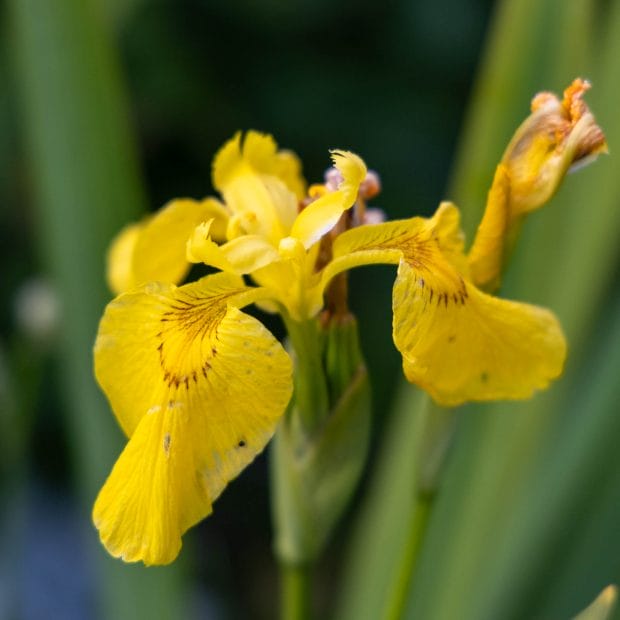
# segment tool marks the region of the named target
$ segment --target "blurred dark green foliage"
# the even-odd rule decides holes
[[[105,0],[87,2],[89,24],[97,33],[93,63],[111,40],[110,75],[119,116],[109,109],[105,91],[94,90],[81,103],[94,114],[80,117],[94,123],[109,114],[116,129],[91,136],[77,133],[75,159],[89,160],[89,148],[121,136],[104,156],[108,169],[92,169],[93,178],[110,179],[139,162],[144,177],[133,187],[91,187],[75,170],[88,170],[88,161],[68,161],[58,192],[80,198],[54,219],[42,204],[41,171],[51,160],[37,145],[32,120],[49,111],[50,128],[62,127],[51,113],[57,110],[70,128],[71,89],[64,92],[68,100],[46,101],[35,93],[56,92],[62,75],[54,66],[64,51],[50,46],[52,14],[39,10],[47,0],[11,0],[3,10],[0,62],[0,286],[0,431],[2,435],[0,499],[28,504],[18,490],[26,479],[30,488],[40,484],[74,507],[85,527],[74,535],[98,569],[90,585],[90,614],[101,589],[109,598],[101,616],[135,618],[149,607],[163,614],[178,601],[206,616],[212,608],[225,617],[273,617],[277,593],[276,572],[271,557],[265,458],[246,471],[217,502],[214,514],[189,537],[181,566],[142,573],[107,559],[88,520],[90,502],[123,440],[91,378],[89,349],[106,296],[103,282],[104,250],[115,230],[146,207],[154,210],[173,197],[211,194],[210,167],[214,153],[236,130],[252,128],[273,133],[280,145],[300,153],[309,181],[321,180],[331,147],[355,150],[381,175],[384,190],[373,206],[382,206],[391,218],[432,213],[441,198],[458,198],[466,208],[465,223],[471,233],[501,148],[527,110],[528,99],[539,88],[561,89],[568,79],[598,63],[586,55],[589,41],[581,38],[581,28],[590,23],[577,12],[590,8],[602,41],[610,2],[575,2],[557,23],[560,2],[520,2],[521,16],[541,5],[536,20],[514,19],[506,39],[532,36],[540,45],[522,48],[510,61],[486,57],[487,72],[506,71],[502,90],[477,90],[477,107],[462,145],[461,160],[477,149],[477,156],[459,167],[451,196],[446,185],[493,3],[489,1],[389,2],[268,1],[264,2]],[[594,588],[600,575],[619,574],[602,534],[616,530],[618,474],[606,460],[589,459],[581,453],[579,416],[615,407],[614,373],[619,365],[607,355],[619,332],[614,326],[617,268],[608,264],[603,285],[584,271],[579,281],[599,296],[587,320],[572,313],[566,289],[548,290],[539,255],[528,257],[530,243],[550,238],[534,228],[525,235],[519,271],[509,275],[511,290],[527,290],[531,301],[561,300],[563,317],[580,338],[573,343],[593,361],[585,370],[574,361],[570,384],[562,398],[567,404],[566,455],[540,457],[535,440],[514,423],[550,472],[547,480],[561,479],[562,466],[576,454],[585,471],[598,476],[599,486],[574,497],[565,490],[575,519],[556,535],[540,562],[548,575],[558,572],[559,548],[578,537],[574,552],[551,589],[516,572],[523,595],[511,617],[527,616],[530,601],[538,601],[542,619],[561,609],[569,614],[582,599],[582,573],[575,569],[575,557],[597,564],[589,588]],[[383,433],[400,371],[400,360],[391,343],[390,295],[394,270],[378,267],[352,274],[352,306],[358,316],[374,393],[375,445]],[[76,274],[57,289],[70,317],[54,340],[42,347],[18,329],[13,304],[20,285],[41,274],[61,281],[65,273]],[[456,470],[475,472],[477,449],[514,431],[510,422],[489,423],[479,411],[460,431],[466,443],[453,462],[449,488],[456,490],[437,511],[444,524],[465,506],[470,520],[453,536],[464,541],[477,514]],[[317,582],[319,609],[331,609],[336,594],[333,579],[358,503],[338,532]],[[102,426],[86,429],[91,441],[77,444],[84,422],[66,404],[93,397],[93,407],[81,413]],[[40,43],[50,58],[24,58],[25,23],[36,24],[29,45]],[[81,249],[71,264],[54,264],[53,243]],[[136,159],[119,165],[114,149],[125,140],[136,147]],[[590,431],[601,433],[601,451],[614,451],[613,432],[602,424]],[[67,53],[81,27],[78,10],[67,23]],[[76,569],[70,552],[56,560],[60,577]],[[62,376],[68,367],[81,377],[77,397]],[[571,52],[539,64],[537,56],[551,54],[560,40]],[[14,545],[0,563],[0,579],[20,577],[4,569],[5,560],[21,553]],[[0,510],[0,537],[7,538],[9,517],[16,509]],[[24,64],[49,68],[26,84]],[[490,596],[471,605],[470,613],[495,609]],[[617,99],[610,84],[607,100],[592,99],[608,113]],[[450,549],[446,549],[429,581],[450,565]],[[64,228],[80,238],[49,241]],[[486,567],[480,551],[465,568]],[[42,520],[41,540],[54,535]],[[526,451],[504,467],[528,460]],[[421,601],[432,591],[420,581]],[[96,84],[101,75],[88,75],[85,84]],[[551,432],[544,443],[547,448],[559,437]],[[538,523],[535,508],[523,518]],[[544,483],[535,491],[544,506]],[[51,137],[64,145],[69,138],[62,134]],[[113,196],[133,196],[118,205]],[[579,263],[561,278],[572,278]],[[596,78],[614,81],[612,72]],[[574,215],[573,233],[582,222]],[[466,591],[472,581],[459,582]]]

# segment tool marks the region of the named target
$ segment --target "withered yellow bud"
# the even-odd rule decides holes
[[[519,128],[507,148],[502,159],[509,177],[510,191],[510,213],[511,219],[540,207],[552,197],[567,171],[574,165],[581,165],[592,160],[599,154],[607,151],[605,137],[582,97],[590,87],[589,82],[578,78],[565,90],[563,99],[559,100],[552,92],[541,92],[533,98],[531,106],[532,112]]]
[[[570,169],[582,166],[594,160],[598,154],[608,152],[605,137],[582,97],[591,85],[586,81],[578,78],[566,89],[562,101],[551,92],[541,92],[534,97],[531,104],[531,113],[517,130],[507,148],[497,169],[487,200],[486,208],[468,257],[470,276],[477,286],[490,292],[499,286],[504,265],[515,241],[521,221],[526,214],[543,206],[556,191],[565,175]]]

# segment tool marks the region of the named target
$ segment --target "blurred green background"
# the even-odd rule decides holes
[[[272,558],[267,476],[264,456],[241,475],[218,501],[212,516],[186,536],[180,561],[165,569],[128,566],[107,557],[90,522],[90,506],[124,441],[91,375],[91,349],[99,316],[109,297],[104,281],[105,248],[120,226],[178,196],[202,197],[211,193],[210,166],[214,153],[236,130],[253,128],[274,134],[279,144],[300,154],[308,181],[321,180],[331,147],[355,150],[382,176],[383,192],[374,202],[393,218],[432,213],[441,198],[455,198],[464,209],[464,223],[471,236],[502,149],[528,110],[529,99],[538,89],[560,90],[579,74],[594,80],[590,103],[609,138],[612,155],[570,179],[549,208],[528,222],[504,289],[506,295],[549,306],[560,315],[572,346],[567,375],[554,390],[525,404],[470,407],[462,411],[413,581],[405,588],[404,615],[427,619],[565,618],[583,608],[608,583],[620,578],[620,393],[618,386],[620,339],[617,286],[618,176],[613,154],[620,139],[620,3],[613,1],[510,1],[376,2],[281,1],[9,0],[1,6],[0,93],[0,442],[0,618],[272,618],[277,610],[277,570]],[[374,443],[366,479],[316,578],[318,616],[382,617],[382,589],[371,587],[379,566],[369,551],[395,510],[407,522],[410,472],[401,470],[412,447],[393,438],[413,417],[415,395],[404,394],[391,414],[400,383],[400,360],[391,342],[391,269],[375,267],[352,274],[352,307],[358,315],[374,392]],[[359,536],[373,539],[360,554]],[[386,455],[402,455],[391,466]]]

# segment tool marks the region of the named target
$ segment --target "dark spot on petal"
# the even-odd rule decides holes
[[[171,437],[169,433],[164,434],[163,443],[163,448],[166,455],[167,457],[169,454],[171,441]]]
[[[480,376],[480,378],[481,382],[486,383],[488,382],[489,376],[487,372],[482,372]]]
[[[456,335],[452,335],[448,337],[448,342],[451,343],[455,342],[456,339]]]
[[[246,446],[246,441],[242,439],[240,441],[239,439],[237,446],[238,448],[242,448]]]

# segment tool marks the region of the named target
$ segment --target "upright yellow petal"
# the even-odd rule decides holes
[[[190,266],[186,258],[186,242],[198,224],[209,219],[213,221],[211,234],[222,239],[228,216],[222,205],[214,199],[208,198],[202,201],[197,201],[190,199],[179,199],[171,201],[160,210],[140,223],[124,229],[112,243],[108,256],[108,281],[113,291],[118,294],[145,282],[158,281],[178,283],[186,276]]]
[[[290,236],[299,238],[307,249],[315,243],[338,222],[343,212],[354,205],[361,182],[365,179],[367,170],[363,161],[355,154],[345,151],[333,151],[332,157],[334,164],[342,175],[343,179],[337,191],[326,193],[306,207],[298,216],[293,225]]]
[[[276,155],[276,162],[274,172],[295,195],[298,200],[303,200],[306,195],[306,183],[302,173],[302,167],[301,162],[297,155],[291,151],[281,150]]]
[[[295,183],[293,189],[287,187],[286,182],[290,182],[291,164],[284,164],[277,151],[277,146],[272,137],[249,130],[242,143],[241,133],[237,133],[230,141],[225,144],[215,157],[213,165],[213,184],[222,194],[229,210],[241,220],[242,226],[240,233],[261,235],[274,244],[281,238],[287,235],[297,212],[297,198],[293,192],[299,189]],[[284,172],[284,179],[279,176]]]
[[[279,179],[301,200],[305,195],[305,188],[306,184],[301,171],[301,162],[294,152],[286,150],[278,150],[277,145],[272,136],[249,130],[246,135],[242,145],[242,135],[239,131],[217,153],[213,163],[213,179],[214,187],[221,191],[237,175],[239,165],[243,163],[248,164],[257,174],[272,175]]]
[[[127,560],[156,564],[170,562],[179,551],[181,533],[210,512],[211,504],[225,487],[265,446],[285,409],[292,391],[291,360],[276,339],[256,320],[237,308],[254,300],[255,291],[244,286],[238,277],[219,273],[178,289],[172,285],[150,285],[119,297],[106,308],[95,346],[95,373],[122,427],[132,437],[96,501],[93,516],[103,542],[110,552]]]

